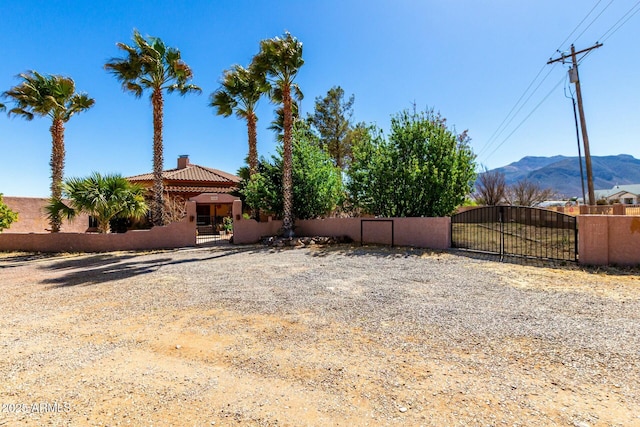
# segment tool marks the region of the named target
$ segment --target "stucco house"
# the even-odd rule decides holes
[[[229,194],[237,189],[241,180],[238,176],[219,170],[190,163],[188,155],[180,155],[177,160],[177,168],[164,170],[162,174],[165,194],[169,200],[175,201],[178,206],[183,205],[186,200],[196,201],[197,219],[198,225],[214,225],[221,224],[224,217],[232,216],[232,203],[240,198]],[[153,172],[126,178],[131,182],[140,184],[151,189],[153,184]]]
[[[612,189],[602,190],[595,190],[594,192],[596,200],[605,200],[607,204],[619,203],[626,204],[640,204],[640,184],[630,184],[628,185],[615,185]]]

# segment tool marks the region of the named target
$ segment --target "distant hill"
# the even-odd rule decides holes
[[[582,197],[582,190],[580,179],[580,167],[578,157],[555,156],[551,157],[539,157],[527,156],[518,161],[503,167],[494,169],[505,174],[506,184],[512,184],[525,178],[532,180],[544,188],[553,188],[560,196],[569,197]],[[592,164],[595,189],[609,189],[616,185],[633,184],[640,184],[640,160],[628,155],[623,154],[614,156],[592,156]],[[586,182],[586,170],[583,157],[583,167],[585,178],[585,192],[587,191]]]

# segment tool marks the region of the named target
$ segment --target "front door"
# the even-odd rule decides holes
[[[197,225],[211,225],[211,220],[210,205],[203,205],[199,204],[196,206],[197,216]]]

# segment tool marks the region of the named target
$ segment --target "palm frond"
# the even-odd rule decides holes
[[[51,219],[54,218],[61,218],[63,217],[70,221],[75,218],[78,213],[73,207],[68,206],[60,199],[50,198],[48,204],[44,207],[47,218]]]
[[[231,115],[238,104],[235,98],[228,92],[224,90],[220,89],[210,95],[210,101],[209,106],[213,108],[217,114],[227,117]]]
[[[8,113],[9,116],[14,115],[20,116],[29,121],[30,121],[34,118],[34,114],[26,110],[16,107],[17,108],[10,109]]]
[[[181,59],[181,55],[178,49],[166,46],[161,38],[149,36],[143,37],[138,30],[134,29],[132,46],[122,43],[117,44],[118,48],[124,51],[126,55],[120,58],[113,58],[105,64],[105,69],[115,76],[122,84],[123,89],[133,93],[136,97],[140,97],[144,90],[166,90],[169,94],[176,91],[183,95],[190,93],[196,93],[202,91],[199,87],[187,82],[193,78],[192,70]]]
[[[94,100],[86,94],[76,94],[74,81],[70,78],[57,75],[43,75],[35,71],[31,71],[18,75],[22,82],[4,93],[5,97],[12,99],[15,103],[15,107],[9,111],[9,115],[19,115],[30,121],[35,115],[48,116],[54,119],[68,120],[75,113],[86,110],[94,104]]]
[[[253,64],[255,68],[278,84],[291,84],[295,78],[299,69],[304,63],[302,56],[302,43],[294,37],[289,32],[285,32],[283,38],[277,37],[260,41],[260,51],[254,58]]]
[[[141,218],[147,213],[148,208],[144,200],[144,188],[136,184],[132,184],[125,178],[116,174],[102,175],[95,171],[87,178],[71,178],[65,181],[63,188],[64,195],[70,200],[74,210],[78,212],[84,212],[96,218],[100,232],[109,232],[109,222],[115,218],[126,218],[130,217]]]

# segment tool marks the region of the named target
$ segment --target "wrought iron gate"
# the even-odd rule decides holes
[[[578,256],[578,237],[576,217],[545,209],[515,206],[489,206],[468,210],[452,216],[451,221],[451,233],[452,247],[463,250],[494,254],[500,255],[501,259],[506,256],[572,261],[576,261]]]
[[[228,243],[230,238],[233,234],[222,231],[217,231],[215,227],[211,225],[206,225],[204,226],[197,226],[196,243],[198,245],[203,245],[224,244]]]

